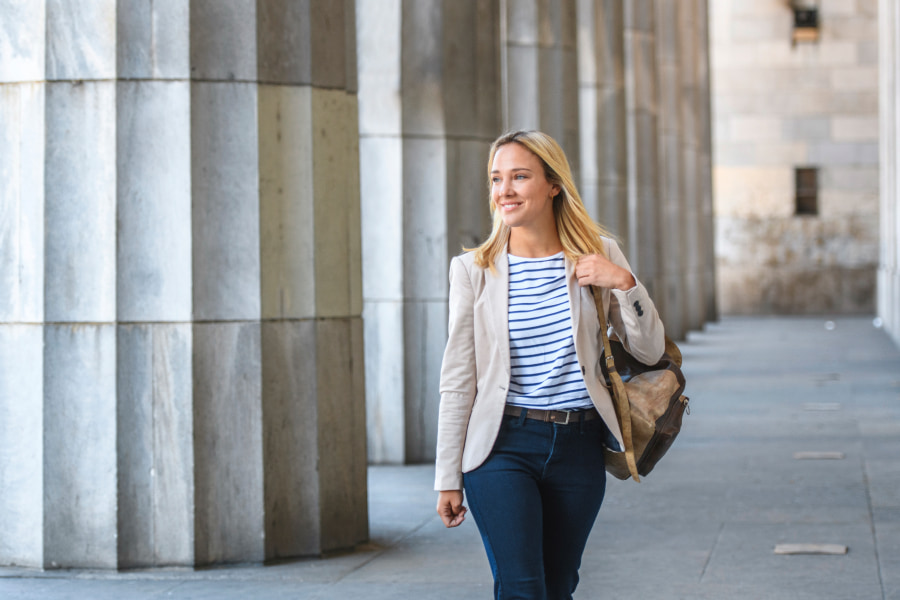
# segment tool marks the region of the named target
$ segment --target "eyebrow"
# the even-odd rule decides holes
[[[515,167],[509,170],[512,171],[525,171],[532,172],[532,170],[524,167]],[[492,174],[501,172],[497,169],[493,169],[491,172]]]

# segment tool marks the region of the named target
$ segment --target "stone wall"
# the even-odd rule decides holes
[[[900,101],[900,60],[897,55],[900,50],[900,10],[892,0],[882,0],[879,4],[880,79],[881,141],[880,149],[881,163],[881,193],[880,262],[878,274],[878,314],[885,326],[896,342],[900,345],[900,184]]]
[[[354,2],[313,2],[186,0],[166,2],[0,0],[0,515],[0,563],[40,567],[122,568],[260,561],[351,547],[367,538],[366,469]]]
[[[715,131],[715,188],[716,260],[720,307],[723,313],[843,313],[874,312],[878,252],[878,67],[877,0],[819,1],[820,41],[792,43],[793,13],[785,0],[716,0],[711,4]],[[794,167],[819,168],[818,216],[795,215]]]

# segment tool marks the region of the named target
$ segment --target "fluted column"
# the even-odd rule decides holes
[[[628,232],[627,148],[624,56],[624,17],[621,0],[579,0],[577,4],[581,181],[580,186],[581,195],[590,214],[616,235],[623,236]]]
[[[626,126],[628,145],[628,232],[624,235],[629,261],[654,299],[659,298],[662,287],[660,258],[662,247],[659,230],[661,217],[658,208],[660,184],[658,141],[658,82],[656,44],[656,19],[655,0],[625,0],[624,5],[625,24],[626,114]]]
[[[504,129],[539,129],[553,136],[566,152],[574,172],[578,176],[580,161],[578,98],[577,13],[576,0],[500,0],[501,36],[503,125]]]
[[[659,263],[661,270],[659,281],[664,282],[654,298],[669,336],[679,340],[685,335],[685,311],[689,300],[685,283],[689,260],[686,254],[688,240],[696,228],[690,208],[696,182],[693,174],[696,152],[686,133],[693,123],[694,114],[690,107],[693,89],[690,84],[692,71],[684,69],[684,55],[686,45],[681,37],[681,22],[686,6],[676,0],[656,0],[656,47],[659,101],[658,109],[659,213],[661,221],[659,231]]]
[[[694,195],[687,199],[694,204],[693,217],[696,223],[696,243],[689,246],[690,264],[687,283],[689,304],[687,315],[687,328],[692,329],[701,329],[705,323],[719,319],[716,296],[712,167],[712,122],[710,77],[708,0],[695,0],[685,5],[685,15],[691,17],[681,20],[681,40],[687,40],[682,48],[683,61],[692,61],[692,104],[693,120],[690,131],[684,133],[690,138],[696,153],[696,164],[692,174],[696,181]],[[696,296],[691,290],[696,285]]]
[[[436,436],[439,372],[446,336],[447,271],[450,258],[480,241],[489,229],[485,165],[490,141],[499,133],[497,36],[499,20],[495,1],[459,2],[448,0],[357,0],[360,88],[360,140],[367,381],[367,410],[370,459],[375,462],[400,463],[433,460]]]
[[[353,2],[317,0],[304,4],[276,0],[140,2],[123,0],[23,2],[0,2],[0,31],[12,53],[0,55],[0,137],[12,151],[0,155],[3,218],[0,233],[0,272],[12,285],[0,308],[0,564],[104,568],[251,562],[350,547],[367,538],[364,404]]]

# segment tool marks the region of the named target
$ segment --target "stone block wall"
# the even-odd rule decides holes
[[[793,14],[787,2],[776,0],[711,2],[714,123],[716,261],[720,307],[723,313],[864,313],[874,311],[878,254],[879,134],[878,101],[877,0],[825,1],[819,3],[820,40],[792,45]],[[795,167],[818,167],[818,215],[795,215]]]

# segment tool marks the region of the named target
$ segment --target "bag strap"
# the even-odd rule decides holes
[[[640,482],[640,478],[637,469],[634,452],[630,404],[625,386],[617,371],[607,331],[608,327],[604,308],[602,304],[602,293],[600,288],[591,285],[590,289],[594,299],[599,320],[606,364],[606,369],[611,381],[611,390],[615,399],[616,409],[625,448],[624,452],[628,469],[634,480]]]

